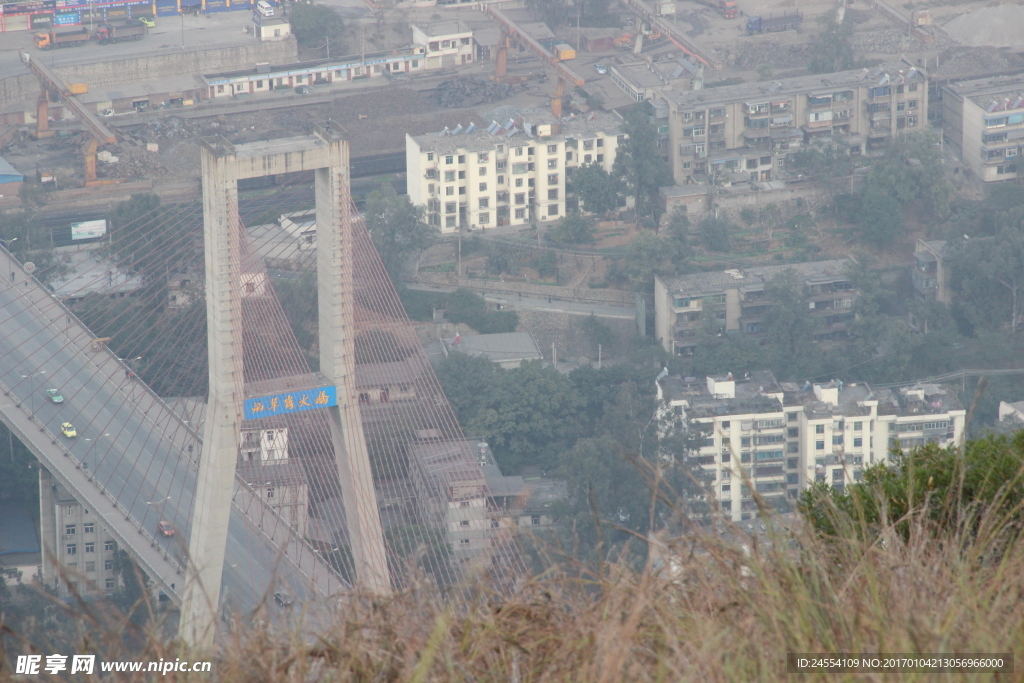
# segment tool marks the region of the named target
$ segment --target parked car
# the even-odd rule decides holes
[[[145,16],[141,16],[143,17],[138,17],[138,21],[140,22],[148,28],[155,28],[155,21],[153,17]]]
[[[313,90],[311,86],[305,85],[300,85],[295,87],[295,93],[302,95],[312,94]]]
[[[160,521],[157,526],[158,533],[165,537],[170,537],[174,535],[175,531],[171,523],[167,521]]]
[[[601,75],[606,75],[608,72],[608,66],[601,64],[594,64],[594,68],[597,73]]]
[[[70,422],[66,422],[61,425],[61,431],[64,436],[68,438],[74,438],[77,436],[77,432],[74,426]]]
[[[56,389],[46,389],[46,394],[50,401],[55,404],[59,404],[64,402],[64,398],[60,392]]]
[[[274,598],[275,602],[278,606],[283,608],[287,607],[291,607],[293,604],[293,599],[287,594],[278,592],[274,594]]]

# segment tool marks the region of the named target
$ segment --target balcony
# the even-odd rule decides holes
[[[817,110],[831,108],[832,104],[832,99],[831,95],[827,96],[817,96],[807,95],[807,106],[812,109]]]

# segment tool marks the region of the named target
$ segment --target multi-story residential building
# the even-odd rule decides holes
[[[936,240],[928,241],[918,238],[914,254],[915,264],[912,273],[912,280],[916,296],[922,300],[936,300],[949,305],[952,301],[952,294],[949,284],[948,266],[944,261],[944,255],[947,244],[945,240]]]
[[[691,355],[696,347],[701,330],[711,323],[722,334],[738,333],[757,337],[765,334],[764,324],[774,303],[765,293],[765,286],[775,278],[790,272],[805,288],[809,307],[823,322],[815,334],[815,340],[821,342],[842,340],[848,336],[848,325],[853,319],[853,302],[857,295],[847,273],[848,260],[825,261],[727,270],[670,277],[656,276],[654,289],[655,309],[655,334],[666,351],[679,355]]]
[[[484,131],[472,126],[421,136],[406,136],[408,194],[412,203],[426,206],[428,222],[445,234],[462,228],[481,229],[556,220],[566,214],[566,174],[571,169],[587,163],[597,163],[607,170],[611,170],[619,140],[620,119],[614,115],[598,113],[558,120],[546,113],[538,113],[505,122],[494,122]]]
[[[957,150],[965,166],[985,183],[1017,178],[1019,171],[1024,169],[1018,160],[1024,148],[1024,76],[1019,75],[967,80],[945,85],[942,90],[943,116],[943,138]]]
[[[55,589],[61,598],[68,599],[75,593],[86,598],[109,594],[119,586],[115,565],[117,544],[101,525],[98,516],[81,504],[44,468],[40,467],[40,521],[42,540],[42,579],[45,584]]]
[[[851,155],[886,146],[897,135],[924,130],[927,120],[927,74],[921,69],[902,62],[882,67],[787,79],[771,83],[749,83],[726,87],[686,91],[674,90],[661,93],[669,105],[669,129],[673,175],[677,184],[716,179],[772,180],[785,165],[787,157],[814,140],[828,138],[848,144]]]
[[[426,68],[447,68],[474,62],[476,58],[477,50],[472,29],[462,21],[440,21],[431,23],[411,24],[414,45],[425,46]]]
[[[711,428],[703,446],[691,458],[704,472],[704,481],[722,507],[737,522],[757,515],[757,506],[750,492],[754,490],[770,503],[780,507],[816,482],[824,482],[839,489],[862,478],[863,467],[889,461],[891,445],[910,448],[928,443],[958,444],[964,436],[965,412],[952,386],[921,383],[895,390],[870,388],[867,384],[834,382],[818,385],[777,382],[769,371],[756,371],[738,379],[730,374],[702,379],[665,376],[656,382],[658,397],[681,424],[702,423]]]
[[[693,87],[695,82],[703,82],[703,68],[683,59],[663,62],[645,61],[637,61],[621,64],[611,65],[609,69],[612,81],[634,100],[639,102],[656,97],[661,92],[672,90],[688,91]]]

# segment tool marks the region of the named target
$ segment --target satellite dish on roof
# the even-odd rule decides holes
[[[33,274],[36,269],[36,265],[32,262],[26,262],[23,267],[25,271],[29,274]]]

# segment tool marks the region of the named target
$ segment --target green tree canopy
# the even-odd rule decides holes
[[[623,129],[626,138],[619,144],[613,168],[613,175],[624,183],[629,193],[634,197],[637,216],[653,215],[656,211],[659,188],[673,183],[672,174],[658,147],[657,129],[649,114],[650,104],[641,103],[626,111]]]
[[[546,234],[547,239],[553,242],[561,244],[593,244],[595,239],[592,221],[577,212],[573,212],[560,219]]]
[[[424,219],[425,211],[423,206],[414,206],[407,195],[398,195],[390,183],[383,183],[380,189],[373,192],[367,197],[363,215],[374,244],[378,251],[388,273],[394,282],[398,283],[405,258],[412,252],[423,249],[430,244],[433,232]]]
[[[577,196],[582,202],[582,208],[587,212],[599,215],[606,214],[617,209],[619,205],[619,184],[613,176],[603,169],[601,165],[595,162],[583,165],[573,171],[571,178],[572,186]]]
[[[710,251],[721,252],[727,253],[730,248],[730,234],[734,231],[736,226],[726,219],[722,218],[717,218],[709,216],[701,221],[698,225],[698,232],[702,245]]]
[[[336,9],[325,5],[299,2],[293,4],[290,13],[290,23],[297,42],[304,47],[329,49],[332,54],[337,55],[344,54],[344,21]]]
[[[812,56],[808,66],[810,73],[815,74],[833,73],[854,68],[855,63],[852,45],[853,22],[848,20],[838,23],[832,13],[819,17],[818,22],[822,28],[822,32],[812,40],[810,52]]]

